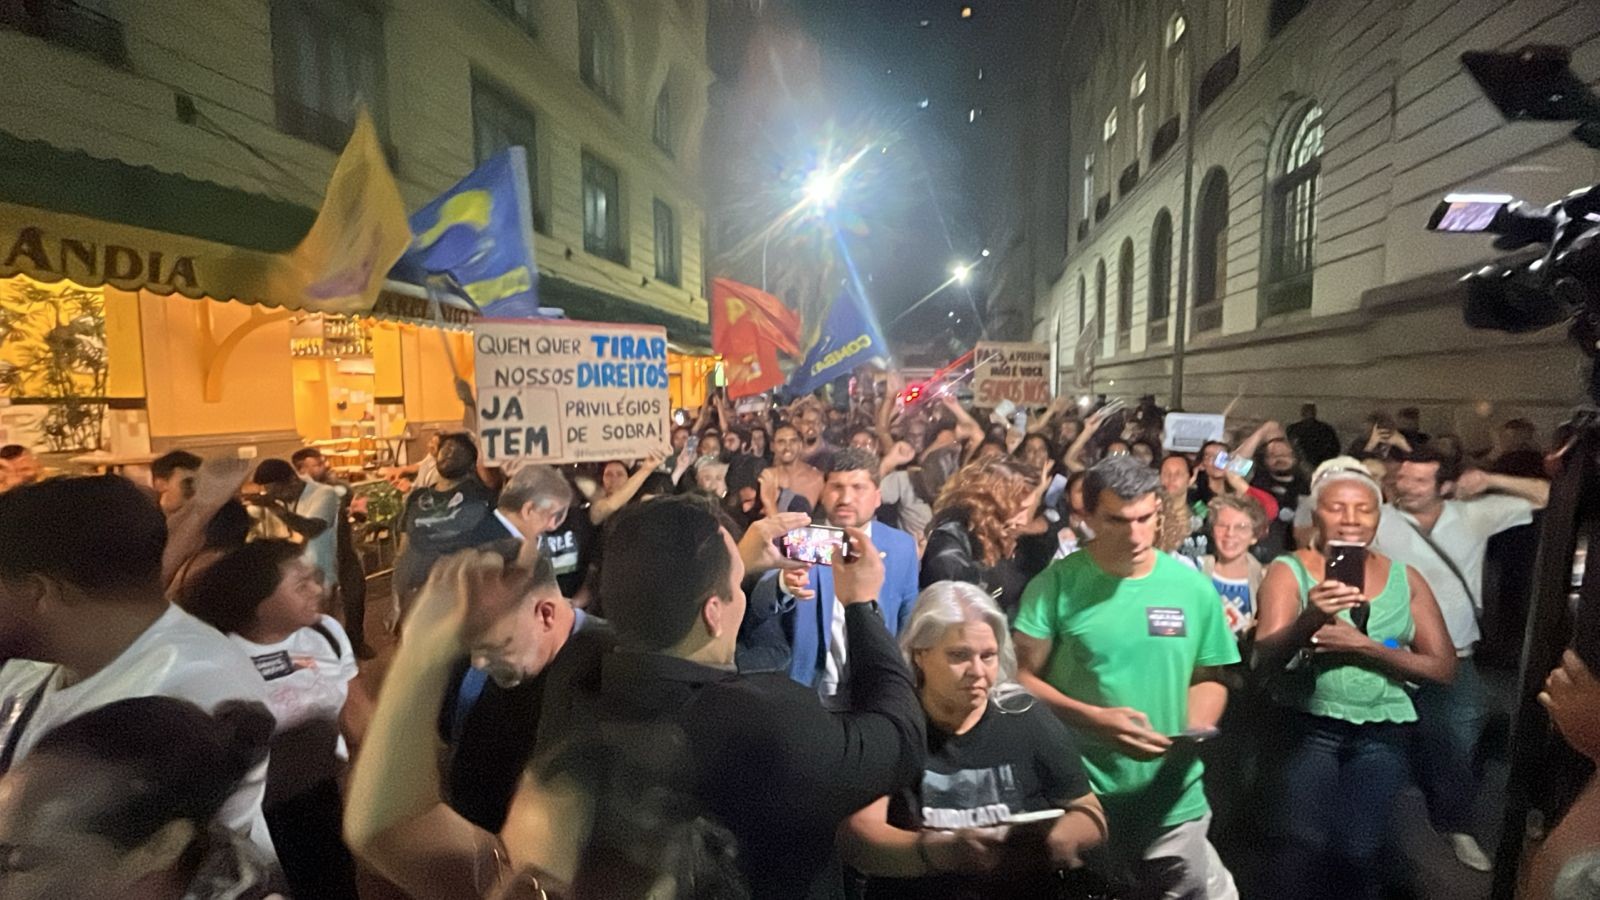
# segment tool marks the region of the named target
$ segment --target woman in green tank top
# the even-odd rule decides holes
[[[1455,653],[1431,590],[1419,573],[1370,549],[1381,510],[1381,489],[1355,459],[1340,456],[1319,466],[1310,494],[1316,531],[1315,546],[1275,560],[1261,586],[1254,667],[1273,679],[1275,699],[1290,711],[1278,791],[1273,792],[1277,845],[1269,876],[1275,889],[1264,896],[1317,898],[1378,898],[1382,853],[1393,802],[1408,778],[1406,745],[1417,714],[1405,689],[1406,682],[1448,682],[1454,677]],[[1363,589],[1328,579],[1322,549],[1330,540],[1366,546]],[[1350,612],[1359,608],[1365,615],[1365,629],[1358,628]]]

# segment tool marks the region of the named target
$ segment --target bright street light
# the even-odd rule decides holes
[[[807,180],[804,187],[804,194],[807,201],[816,207],[831,207],[836,201],[839,194],[842,172],[838,170],[819,170],[811,175]]]
[[[952,274],[957,283],[965,284],[968,279],[971,269],[970,265],[964,264],[958,264],[952,270]]]

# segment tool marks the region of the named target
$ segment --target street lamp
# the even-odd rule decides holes
[[[958,264],[952,268],[952,274],[956,282],[964,285],[968,280],[971,270],[971,266],[964,264]]]
[[[805,181],[803,188],[803,203],[812,207],[819,212],[832,207],[837,201],[841,188],[845,167],[831,169],[819,169],[812,172]],[[768,288],[767,275],[768,269],[767,265],[769,244],[776,229],[769,227],[762,243],[762,277],[761,288],[764,293]]]

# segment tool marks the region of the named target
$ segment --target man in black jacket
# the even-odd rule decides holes
[[[833,839],[840,821],[869,802],[920,777],[924,743],[924,720],[911,677],[878,612],[876,598],[885,576],[881,557],[861,529],[848,528],[853,560],[835,566],[835,595],[844,605],[852,659],[851,709],[837,713],[825,712],[814,692],[777,673],[740,676],[734,669],[735,637],[744,614],[743,564],[731,537],[708,511],[687,499],[656,500],[623,514],[610,539],[632,551],[608,561],[601,574],[601,591],[618,641],[611,651],[560,659],[553,678],[571,678],[572,689],[560,700],[547,695],[540,731],[541,750],[560,741],[601,740],[621,729],[668,724],[683,736],[685,770],[674,775],[694,806],[733,836],[736,864],[755,898],[839,896],[843,890]]]

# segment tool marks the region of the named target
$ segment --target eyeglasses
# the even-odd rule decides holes
[[[1229,525],[1214,525],[1212,531],[1222,533],[1231,533],[1250,534],[1254,533],[1255,529],[1254,524],[1246,522],[1247,523],[1236,523]]]

